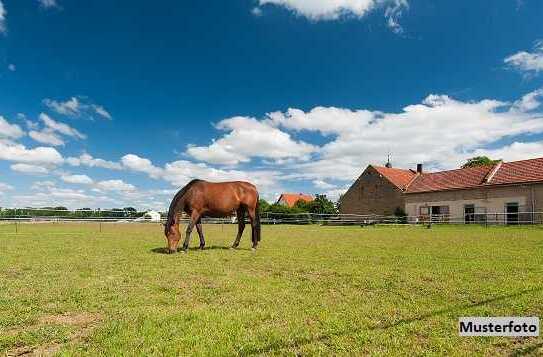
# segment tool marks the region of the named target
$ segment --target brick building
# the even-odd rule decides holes
[[[403,208],[409,217],[441,216],[445,218],[463,219],[466,223],[488,218],[487,213],[495,214],[494,220],[510,223],[520,220],[528,220],[534,217],[523,217],[531,214],[523,212],[543,212],[543,158],[511,162],[499,162],[493,165],[428,173],[422,171],[422,165],[418,165],[417,170],[406,170],[369,165],[341,199],[341,213],[372,214],[392,214],[397,207]]]

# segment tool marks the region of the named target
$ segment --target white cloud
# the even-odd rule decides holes
[[[108,191],[131,191],[135,190],[135,186],[131,184],[125,183],[124,181],[117,179],[113,179],[115,180],[106,180],[96,183],[96,187],[101,190]]]
[[[58,7],[56,0],[38,0],[39,3],[41,7],[48,9],[49,8],[53,8]]]
[[[260,6],[270,4],[284,7],[298,15],[303,16],[311,20],[336,20],[343,17],[353,17],[360,18],[375,8],[387,6],[385,17],[394,19],[393,20],[397,25],[397,19],[403,8],[407,7],[408,3],[407,0],[258,0]]]
[[[338,201],[341,196],[342,195],[348,190],[350,186],[349,185],[338,188],[330,189],[328,190],[324,193],[328,199],[332,200],[333,201]]]
[[[65,182],[67,183],[78,184],[84,184],[88,185],[93,184],[94,181],[89,177],[86,175],[70,174],[66,174],[68,175],[61,175],[61,179]]]
[[[65,135],[79,139],[86,139],[86,136],[75,129],[64,123],[56,121],[46,114],[42,112],[39,116],[40,120],[44,123],[46,127],[50,129],[51,131],[55,131]]]
[[[11,170],[21,173],[28,174],[38,174],[43,175],[48,173],[49,172],[47,168],[37,165],[20,163],[18,164],[14,164],[10,166]]]
[[[23,136],[25,132],[21,129],[19,125],[15,124],[10,124],[4,117],[0,115],[0,139],[4,138],[9,139],[17,139]]]
[[[34,190],[40,190],[49,189],[56,186],[55,182],[54,181],[46,180],[44,181],[37,181],[32,184],[31,189]]]
[[[525,95],[519,100],[514,103],[512,109],[517,110],[522,112],[526,112],[531,111],[538,108],[541,104],[540,100],[543,95],[543,88],[536,90]]]
[[[162,173],[162,169],[159,168],[153,165],[151,161],[145,158],[142,158],[136,155],[132,154],[127,154],[121,158],[122,165],[133,171],[147,173],[151,177],[156,179],[160,177]]]
[[[8,66],[8,70],[12,72],[15,72],[16,70],[16,65],[14,64],[9,64]]]
[[[521,105],[519,101],[514,105],[494,100],[483,100],[476,102],[463,102],[441,95],[430,95],[420,104],[407,106],[401,113],[389,113],[318,107],[306,113],[299,110],[291,109],[284,113],[271,113],[268,117],[277,125],[299,131],[304,130],[317,132],[334,137],[319,150],[320,157],[310,162],[287,166],[292,170],[285,178],[303,178],[323,180],[327,178],[349,181],[355,178],[368,163],[384,164],[388,151],[392,152],[395,162],[401,167],[414,167],[416,163],[426,163],[435,168],[452,168],[457,166],[477,150],[499,140],[518,135],[543,132],[543,114],[520,112],[517,107],[534,108],[528,99]]]
[[[230,131],[228,133],[208,146],[189,146],[187,149],[187,154],[198,160],[215,164],[230,165],[234,165],[243,162],[249,162],[252,157],[257,157],[274,159],[295,158],[302,159],[307,159],[309,154],[317,151],[317,147],[303,142],[293,140],[289,134],[282,131],[275,127],[268,121],[259,121],[254,118],[242,117],[236,117],[223,120],[216,125],[218,129]]]
[[[44,144],[48,144],[54,146],[60,146],[64,145],[64,141],[57,135],[54,132],[45,130],[43,131],[35,131],[33,130],[28,133],[30,137],[36,141]]]
[[[98,158],[93,157],[87,153],[84,153],[78,157],[68,157],[66,160],[67,163],[72,166],[78,166],[97,167],[115,170],[119,170],[123,167],[118,163]]]
[[[539,40],[541,41],[537,41],[532,52],[521,51],[508,57],[504,59],[504,63],[523,72],[538,74],[539,72],[543,71],[543,40]]]
[[[0,141],[0,160],[14,161],[14,162],[46,164],[60,164],[64,161],[61,155],[56,149],[49,147],[38,147],[31,149],[27,149],[24,145],[9,143],[4,143]]]
[[[536,142],[515,142],[509,145],[494,149],[479,149],[474,151],[472,156],[480,156],[484,155],[496,159],[502,159],[505,161],[515,161],[543,157],[543,141],[538,141]]]
[[[328,183],[322,180],[313,180],[312,182],[315,187],[319,189],[328,190],[336,187],[335,185]]]
[[[71,117],[87,117],[93,119],[95,114],[104,119],[112,119],[111,115],[103,106],[87,102],[89,101],[84,97],[72,97],[64,102],[54,100],[47,98],[42,101],[49,108],[59,114]]]
[[[3,191],[13,190],[14,189],[13,186],[9,185],[5,183],[0,182],[0,192]]]
[[[5,33],[7,29],[6,26],[6,18],[7,12],[5,9],[3,2],[0,0],[0,33]]]

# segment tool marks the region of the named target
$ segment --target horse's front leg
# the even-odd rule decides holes
[[[201,218],[196,224],[196,228],[199,236],[200,242],[200,249],[203,250],[205,246],[205,239],[203,233],[201,221]]]
[[[191,215],[191,218],[187,226],[186,232],[186,236],[183,245],[183,253],[187,253],[190,241],[192,231],[194,227],[199,220],[200,218],[199,214],[194,211],[193,211]]]

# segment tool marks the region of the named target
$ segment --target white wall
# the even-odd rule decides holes
[[[406,213],[410,216],[418,216],[420,211],[419,208],[426,206],[449,206],[449,213],[451,218],[463,219],[464,215],[464,206],[466,205],[473,204],[476,208],[481,207],[486,208],[487,213],[505,213],[505,204],[512,202],[517,202],[519,206],[526,206],[528,203],[525,196],[511,196],[509,197],[505,197],[481,199],[454,200],[446,201],[433,201],[410,203],[406,203]]]

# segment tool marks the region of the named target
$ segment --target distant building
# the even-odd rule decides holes
[[[151,211],[146,212],[143,217],[144,220],[154,222],[160,222],[161,220],[161,216],[159,212],[153,210],[149,210]]]
[[[314,199],[314,197],[310,195],[301,193],[282,193],[276,203],[290,207],[292,207],[299,201],[312,202]]]
[[[425,217],[430,215],[447,217],[462,218],[467,223],[486,218],[485,213],[499,213],[498,219],[508,224],[523,219],[524,212],[543,212],[543,158],[511,162],[500,162],[490,165],[427,173],[423,171],[421,164],[417,165],[417,170],[407,170],[369,165],[342,198],[340,204],[341,213],[392,215],[397,208],[401,208],[411,217]]]

